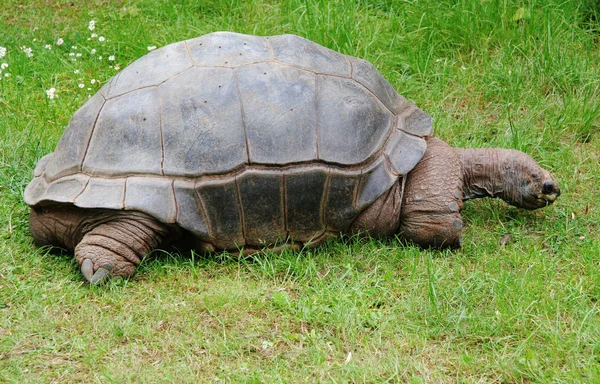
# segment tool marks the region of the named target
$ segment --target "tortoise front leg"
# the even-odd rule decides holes
[[[462,186],[460,161],[454,149],[440,139],[430,138],[428,142],[428,147],[422,159],[417,165],[407,176],[401,209],[399,235],[403,238],[425,247],[444,248],[458,248],[461,244],[461,236],[463,224],[460,212],[462,208]]]

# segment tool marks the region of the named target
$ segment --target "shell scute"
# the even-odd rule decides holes
[[[103,178],[90,178],[84,191],[76,198],[75,205],[82,208],[96,208],[100,206],[107,209],[117,209],[119,210],[124,208],[125,186],[126,179],[124,178],[107,179]]]
[[[88,144],[95,126],[98,115],[102,109],[105,102],[103,97],[98,93],[91,98],[74,114],[60,140],[55,151],[45,167],[45,175],[48,180],[54,180],[62,176],[72,174],[81,171],[81,167],[86,153]],[[39,167],[36,172],[40,172]]]
[[[389,133],[391,128],[393,115],[365,89],[354,81],[347,79],[328,76],[318,76],[318,109],[317,113],[319,129],[319,158],[326,161],[346,165],[361,163],[372,156],[379,149]]]
[[[149,53],[129,65],[107,83],[103,87],[99,92],[107,99],[113,98],[142,88],[156,86],[166,81],[172,77],[192,67],[193,63],[188,53],[184,42],[180,42],[171,44]]]
[[[128,210],[136,210],[144,212],[155,217],[160,217],[162,222],[168,223],[172,223],[176,222],[176,208],[172,185],[173,181],[166,179],[147,177],[129,177],[126,182],[124,208]]]
[[[392,113],[397,114],[407,107],[409,104],[405,98],[397,93],[395,89],[391,85],[376,69],[372,64],[365,60],[353,57],[347,57],[351,62],[353,67],[352,78],[371,91]]]
[[[233,249],[244,246],[246,242],[243,234],[241,212],[237,190],[234,178],[220,180],[203,180],[197,183],[195,188],[202,204],[206,211],[208,221],[211,240],[217,248],[226,249]]]
[[[232,68],[253,63],[266,61],[271,59],[271,52],[264,38],[260,37],[228,32],[216,32],[187,41],[190,53],[195,65],[208,67],[215,66]]]
[[[273,50],[274,57],[277,61],[301,68],[320,74],[324,74],[338,76],[350,77],[351,73],[351,66],[344,56],[337,52],[329,49],[304,38],[294,35],[282,35],[278,36],[272,36],[268,38]]]
[[[327,169],[313,167],[286,173],[285,178],[285,190],[286,228],[290,236],[295,239],[303,239],[314,237],[318,235],[324,231],[324,225],[322,221],[322,202],[328,175]]]
[[[287,236],[284,223],[283,204],[283,174],[279,172],[256,170],[250,170],[235,178],[238,187],[243,215],[244,234],[248,245],[264,246],[285,240]]]
[[[240,166],[246,161],[245,137],[240,102],[233,71],[225,68],[193,68],[167,82],[159,87],[161,100],[160,104],[162,133],[164,148],[164,157],[163,170],[165,175],[192,177],[199,177],[205,174],[224,173]]]
[[[177,206],[177,223],[191,232],[202,241],[210,241],[208,225],[203,213],[204,209],[194,187],[194,183],[192,183],[176,180],[174,183],[175,198]]]
[[[161,141],[160,99],[157,87],[152,87],[139,90],[107,101],[99,115],[92,134],[83,164],[82,171],[89,175],[101,175],[120,176],[150,174],[155,175],[161,175],[162,149]],[[76,146],[82,146],[81,142]]]
[[[249,149],[249,163],[280,164],[308,161],[317,159],[317,118],[315,100],[315,75],[305,71],[280,65],[276,63],[250,65],[236,69],[236,75],[242,100],[245,125]]]

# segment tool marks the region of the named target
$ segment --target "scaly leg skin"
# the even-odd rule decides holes
[[[172,229],[146,215],[132,215],[125,216],[117,216],[112,220],[98,225],[84,235],[82,239],[75,248],[75,258],[81,266],[81,271],[84,277],[92,284],[101,284],[113,276],[128,277],[132,276],[144,255],[163,244],[167,238],[171,237]]]
[[[177,227],[164,224],[143,213],[127,211],[118,211],[102,209],[83,209],[67,205],[58,205],[46,207],[37,207],[31,210],[30,219],[30,228],[37,245],[54,245],[63,247],[69,250],[74,250],[76,259],[80,265],[83,276],[92,284],[99,284],[105,282],[112,276],[128,277],[132,276],[144,255],[157,248],[177,239],[181,235]]]
[[[463,224],[460,212],[462,208],[462,186],[460,161],[454,149],[444,142],[431,137],[428,141],[428,147],[422,159],[408,175],[401,210],[399,235],[403,238],[426,248],[459,248],[462,240],[461,236]]]

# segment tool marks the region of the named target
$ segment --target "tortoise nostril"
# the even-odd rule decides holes
[[[560,194],[560,191],[558,187],[553,181],[549,180],[543,183],[542,189],[542,193],[544,194],[548,194],[555,193],[558,195]]]

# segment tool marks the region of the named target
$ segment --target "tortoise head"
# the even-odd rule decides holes
[[[532,158],[528,155],[522,152],[514,150],[507,150],[504,162],[504,185],[503,192],[498,196],[511,205],[521,208],[532,210],[544,207],[553,203],[561,193],[559,186],[550,173],[550,172],[544,169]]]

